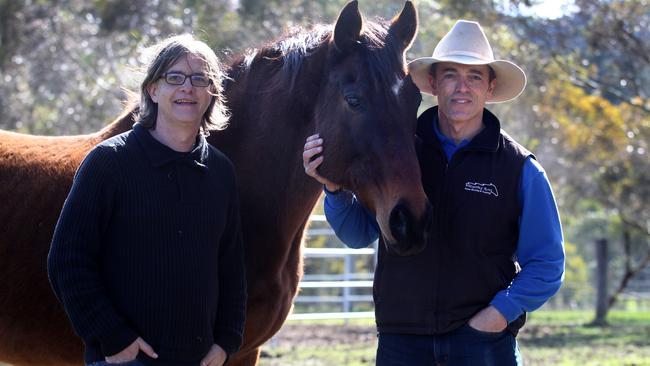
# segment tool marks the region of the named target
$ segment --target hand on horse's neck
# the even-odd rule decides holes
[[[198,128],[187,128],[191,126],[178,126],[161,123],[156,123],[155,128],[149,130],[151,135],[159,142],[176,151],[181,152],[190,152],[196,143],[196,137],[198,133]]]

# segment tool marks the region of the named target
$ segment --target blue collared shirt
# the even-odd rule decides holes
[[[519,189],[521,211],[519,223],[519,237],[516,254],[517,260],[522,270],[515,278],[508,288],[497,293],[490,303],[510,322],[520,316],[524,311],[529,312],[537,309],[559,290],[564,274],[564,256],[563,237],[559,214],[550,183],[542,166],[533,157],[528,157],[524,164]],[[327,219],[338,237],[348,246],[354,248],[364,248],[379,238],[380,230],[374,217],[359,202],[351,192],[344,191],[334,194],[325,190],[326,194],[324,208]],[[441,143],[449,161],[458,150],[468,144],[471,140],[463,140],[458,144],[442,134],[434,122],[434,130]]]

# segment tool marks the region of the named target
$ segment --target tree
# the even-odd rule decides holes
[[[650,263],[650,160],[648,156],[648,144],[650,140],[650,112],[648,98],[650,94],[650,66],[648,29],[639,25],[648,24],[650,18],[645,1],[610,1],[582,0],[576,2],[580,10],[570,17],[535,24],[529,20],[521,22],[528,35],[541,45],[542,56],[553,61],[546,68],[547,81],[541,86],[545,89],[536,112],[538,116],[550,122],[555,140],[562,154],[557,162],[564,168],[569,206],[580,207],[579,201],[592,200],[609,215],[609,219],[618,229],[619,238],[608,238],[622,245],[622,261],[620,279],[606,301],[610,310],[630,280]],[[605,319],[595,319],[602,323]]]
[[[194,32],[211,45],[219,45],[219,36],[228,32],[221,32],[219,26],[237,27],[237,16],[234,23],[220,19],[232,19],[236,13],[228,0],[212,1],[189,0],[173,2],[106,0],[85,1],[71,0],[63,2],[0,2],[0,80],[0,102],[1,128],[39,134],[76,134],[94,131],[118,114],[126,95],[121,88],[137,89],[139,75],[137,68],[144,47],[172,34]]]

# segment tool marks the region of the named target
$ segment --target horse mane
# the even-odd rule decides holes
[[[265,86],[265,91],[272,92],[283,90],[290,93],[294,91],[299,74],[303,71],[305,62],[314,54],[328,46],[332,39],[333,25],[317,24],[309,28],[295,27],[290,29],[277,39],[268,43],[261,48],[249,49],[232,60],[228,83],[237,80],[249,73],[255,68],[264,65],[275,67],[275,72]],[[376,76],[372,87],[376,90],[384,90],[389,94],[391,85],[395,84],[396,76],[402,77],[406,74],[403,51],[400,47],[399,42],[392,40],[393,36],[389,30],[390,23],[378,18],[374,21],[364,21],[360,38],[355,48],[363,57],[370,73]],[[336,57],[332,57],[329,62],[335,63],[341,60]],[[401,70],[402,75],[397,75],[393,72],[388,70]]]
[[[301,27],[295,27],[288,30],[283,35],[259,48],[248,49],[233,59],[228,74],[229,78],[224,82],[226,90],[235,80],[239,81],[243,80],[257,70],[264,70],[263,73],[266,77],[262,89],[256,92],[273,93],[291,93],[295,91],[297,81],[301,72],[304,72],[304,65],[311,55],[326,47],[333,29],[331,25],[318,24],[308,29]]]

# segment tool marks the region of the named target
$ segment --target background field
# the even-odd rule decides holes
[[[530,316],[529,321],[518,337],[526,366],[574,366],[650,366],[650,312],[646,311],[629,312],[614,311],[609,314],[610,325],[606,327],[591,327],[586,325],[592,317],[592,312],[580,311],[538,311]],[[361,366],[374,365],[376,341],[373,319],[349,320],[346,325],[343,320],[329,321],[289,321],[275,337],[263,347],[263,352],[259,366]]]
[[[588,366],[635,366],[650,365],[650,312],[612,312],[609,317],[610,327],[591,327],[586,325],[594,314],[590,312],[578,311],[540,311],[531,315],[528,322],[518,338],[526,366],[556,365],[567,366],[573,365]],[[374,322],[369,320],[350,320],[346,326],[342,320],[317,322],[289,321],[276,336],[264,348],[260,366],[299,366],[344,365],[349,366],[374,365],[376,341]]]

